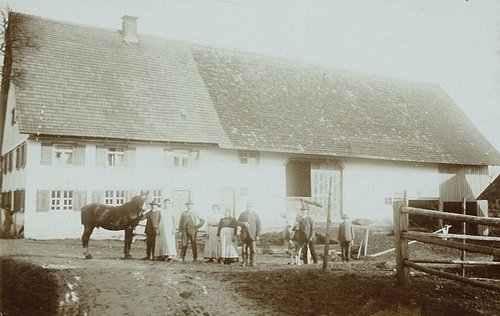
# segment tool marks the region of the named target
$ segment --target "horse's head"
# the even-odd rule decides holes
[[[136,196],[133,197],[131,201],[135,204],[140,211],[142,211],[146,210],[148,206],[148,202],[147,198],[149,194],[149,191],[145,191],[145,192],[141,190],[140,194]]]

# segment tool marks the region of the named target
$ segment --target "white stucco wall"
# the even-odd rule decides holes
[[[385,161],[361,159],[348,159],[343,162],[345,167],[343,176],[344,184],[343,191],[344,207],[344,211],[353,218],[364,218],[376,220],[383,222],[392,222],[392,203],[386,204],[386,198],[400,198],[405,190],[408,192],[408,196],[414,198],[419,198],[428,197],[435,198],[439,197],[439,179],[438,166],[435,164],[427,164]]]
[[[291,155],[272,153],[260,153],[258,167],[245,167],[240,165],[237,150],[225,150],[214,147],[193,147],[200,151],[198,168],[182,169],[165,168],[163,164],[163,145],[136,145],[136,166],[132,168],[108,168],[96,166],[96,144],[86,144],[86,162],[84,166],[53,166],[41,165],[41,143],[30,139],[28,143],[27,167],[22,171],[30,175],[26,185],[25,237],[30,238],[79,238],[82,232],[79,211],[58,211],[36,212],[36,190],[87,190],[87,203],[91,203],[92,191],[101,190],[144,190],[162,189],[164,198],[170,196],[174,190],[190,190],[192,199],[196,203],[194,207],[205,219],[210,213],[212,204],[217,203],[222,189],[234,188],[236,200],[236,217],[244,209],[247,201],[253,201],[256,210],[260,215],[265,228],[280,227],[284,224],[280,214],[284,213],[287,206],[286,199],[286,183],[285,164]],[[389,224],[392,220],[392,198],[400,198],[406,189],[410,198],[438,198],[441,178],[437,164],[428,164],[345,158],[340,160],[343,167],[342,174],[342,202],[343,212],[347,213],[353,218],[366,218]],[[91,238],[107,238],[113,236],[123,236],[123,232],[110,232],[98,229]],[[247,196],[241,196],[242,188],[246,189]]]

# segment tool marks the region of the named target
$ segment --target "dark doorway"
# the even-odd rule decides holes
[[[287,196],[304,197],[311,197],[311,162],[292,160],[287,163],[286,168],[286,192]]]
[[[443,211],[451,213],[463,214],[462,205],[464,204],[461,202],[443,202]],[[443,224],[453,225],[452,226],[449,231],[449,233],[462,234],[463,232],[463,223],[459,221],[444,220]],[[470,215],[477,216],[478,210],[477,202],[466,202],[466,215]],[[466,234],[473,235],[477,235],[478,231],[478,225],[473,223],[466,223]]]

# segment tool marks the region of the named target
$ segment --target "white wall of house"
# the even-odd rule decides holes
[[[210,214],[212,203],[220,203],[221,190],[230,189],[234,190],[235,216],[245,209],[247,200],[253,202],[256,210],[260,215],[265,229],[282,227],[284,221],[280,215],[287,209],[285,164],[291,155],[274,153],[259,153],[259,162],[257,166],[244,166],[240,164],[238,151],[221,149],[214,146],[185,147],[199,150],[199,161],[197,167],[184,169],[166,168],[164,162],[164,152],[165,146],[152,144],[135,144],[135,166],[116,168],[97,166],[96,159],[96,144],[89,143],[85,144],[85,164],[80,166],[57,166],[41,164],[42,142],[29,139],[27,165],[23,171],[27,178],[24,183],[26,191],[25,206],[25,237],[41,239],[58,238],[79,238],[82,232],[79,210],[37,212],[37,190],[73,190],[86,191],[86,203],[92,202],[92,191],[117,190],[135,191],[161,189],[163,193],[161,198],[171,197],[173,191],[188,189],[195,204],[194,208],[205,218]],[[400,197],[405,189],[412,198],[439,198],[442,177],[437,164],[384,161],[364,159],[344,158],[340,160],[343,167],[342,174],[342,210],[353,218],[364,218],[390,223],[392,219],[392,199]],[[124,232],[109,232],[98,228],[92,238],[122,237]]]
[[[345,166],[343,178],[344,182],[343,192],[344,206],[344,212],[348,214],[353,218],[366,218],[376,220],[383,222],[392,222],[392,200],[395,198],[401,198],[404,191],[408,191],[408,196],[415,198],[430,197],[435,198],[439,198],[439,188],[440,180],[437,164],[428,164],[405,162],[373,160],[363,159],[347,159],[343,161]]]
[[[1,151],[2,155],[12,150],[27,139],[27,135],[20,134],[19,127],[16,118],[16,123],[12,124],[12,112],[16,106],[15,86],[11,84],[8,96],[6,113],[4,129],[3,141]],[[14,112],[16,116],[18,115]]]

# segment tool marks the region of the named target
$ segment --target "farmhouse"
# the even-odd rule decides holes
[[[178,215],[190,197],[201,214],[208,214],[211,204],[216,203],[238,215],[249,201],[253,201],[266,228],[281,226],[283,210],[297,207],[297,198],[307,198],[326,205],[331,178],[333,220],[348,212],[353,217],[381,220],[392,219],[392,201],[407,190],[412,198],[438,200],[444,211],[466,198],[472,202],[489,184],[488,165],[500,165],[500,156],[442,89],[436,85],[391,79],[295,62],[138,34],[136,17],[124,16],[121,30],[110,30],[72,24],[11,12],[8,34],[10,42],[5,60],[7,73],[2,82],[2,201],[17,211],[17,220],[23,222],[26,238],[75,238],[81,235],[79,208],[87,203],[98,202],[114,205],[124,203],[142,189],[149,190],[155,199],[171,198]],[[325,208],[314,207],[311,212],[318,221],[325,218]],[[486,215],[487,201],[480,201],[474,212]]]

